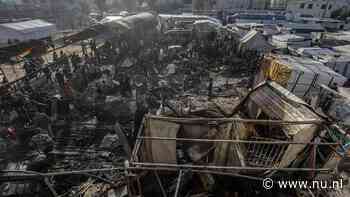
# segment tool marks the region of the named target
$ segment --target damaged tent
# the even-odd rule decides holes
[[[334,83],[341,86],[345,83],[347,79],[343,76],[337,73],[323,64],[319,62],[315,61],[311,59],[291,56],[287,55],[271,55],[266,57],[265,57],[260,66],[260,71],[256,75],[254,84],[256,85],[266,80],[270,80],[274,81],[278,83],[284,87],[292,93],[299,97],[304,97],[318,93],[318,85],[323,84],[328,85]]]
[[[136,141],[130,165],[156,171],[179,171],[188,170],[199,173],[201,178],[206,180],[204,184],[210,182],[210,178],[205,177],[204,173],[217,174],[224,173],[229,176],[250,176],[259,177],[273,176],[278,172],[288,172],[288,177],[292,172],[305,171],[309,172],[316,171],[326,171],[331,169],[317,168],[317,166],[324,166],[323,160],[316,165],[316,159],[313,163],[305,162],[309,157],[310,147],[314,147],[318,150],[326,146],[336,146],[338,143],[326,142],[314,143],[314,139],[318,136],[319,131],[323,131],[326,127],[326,121],[309,107],[310,106],[275,82],[266,82],[259,85],[254,89],[241,101],[234,96],[223,98],[215,97],[211,99],[203,97],[182,98],[171,104],[169,109],[163,109],[159,116],[149,114],[145,116]],[[209,186],[202,186],[204,191]],[[226,109],[225,113],[222,109]]]
[[[185,106],[173,108],[173,112],[187,110],[187,113],[162,113],[168,115],[153,116],[148,114],[144,119],[144,124],[140,131],[133,155],[133,164],[157,167],[189,167],[195,169],[227,170],[241,173],[254,171],[259,172],[269,170],[288,169],[296,158],[313,139],[324,120],[309,108],[307,104],[276,83],[268,82],[260,85],[249,93],[247,97],[240,103],[234,103],[232,97],[221,103],[221,107],[216,101],[209,101],[206,109],[202,109],[199,114]],[[225,106],[231,107],[231,111],[225,115],[219,109]],[[231,114],[228,118],[227,114]]]

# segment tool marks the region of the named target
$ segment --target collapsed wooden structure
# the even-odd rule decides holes
[[[140,128],[131,156],[124,166],[112,168],[44,173],[36,173],[13,171],[2,175],[0,179],[5,181],[28,180],[39,178],[45,180],[51,177],[89,174],[107,172],[117,172],[124,178],[115,183],[104,182],[103,187],[114,188],[118,190],[124,190],[127,186],[127,193],[134,195],[143,195],[143,187],[148,184],[144,178],[150,175],[156,176],[157,184],[165,197],[168,190],[164,183],[164,177],[175,176],[177,181],[174,196],[180,196],[182,184],[188,172],[197,174],[201,179],[202,186],[197,190],[205,192],[212,179],[211,175],[241,179],[261,181],[266,177],[289,175],[301,173],[308,177],[315,177],[320,174],[334,171],[335,165],[339,159],[338,152],[341,141],[333,137],[328,136],[329,131],[336,132],[326,119],[314,112],[309,106],[276,83],[272,82],[265,82],[250,92],[243,100],[239,100],[235,96],[222,98],[212,98],[205,103],[194,100],[198,104],[188,103],[191,107],[187,108],[178,103],[171,111],[163,110],[162,115],[146,115]],[[55,194],[50,183],[46,181],[47,187]],[[320,158],[320,153],[324,154]]]
[[[143,124],[139,131],[130,162],[130,167],[143,169],[147,171],[167,171],[178,172],[180,178],[185,171],[203,174],[212,174],[238,177],[257,178],[261,176],[271,177],[277,174],[303,172],[313,175],[322,172],[330,172],[335,169],[329,166],[324,168],[325,163],[333,158],[339,143],[328,139],[323,135],[328,128],[328,121],[316,113],[304,102],[290,93],[275,82],[265,82],[254,89],[237,105],[232,110],[231,117],[199,117],[204,114],[193,116],[188,112],[191,117],[178,117],[174,114],[165,116],[148,115],[144,117]],[[325,150],[332,150],[321,162],[316,154]]]

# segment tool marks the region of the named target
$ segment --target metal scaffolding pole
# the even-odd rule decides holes
[[[329,172],[333,170],[330,168],[286,168],[266,167],[254,167],[244,166],[246,167],[238,166],[213,166],[207,165],[209,166],[200,165],[180,164],[160,163],[156,163],[136,162],[132,162],[129,164],[137,166],[152,167],[156,168],[161,167],[169,168],[186,169],[190,169],[188,170],[195,169],[216,170],[244,170],[248,171],[265,170],[279,171],[290,172],[314,172],[312,171],[319,172]]]
[[[183,174],[183,172],[184,171],[180,170],[177,181],[176,189],[175,192],[174,197],[178,197],[180,188],[181,186],[181,182]]]
[[[146,115],[146,118],[150,119],[168,121],[168,122],[172,122],[180,124],[202,124],[215,123],[220,124],[233,122],[237,122],[252,123],[262,125],[309,125],[307,124],[323,125],[328,122],[322,120],[314,119],[310,120],[298,121],[274,120],[265,120],[253,119],[231,118],[183,118],[167,117],[148,115]]]
[[[151,141],[158,140],[173,141],[192,142],[217,142],[241,144],[253,144],[251,143],[260,144],[277,144],[296,145],[310,145],[325,146],[336,145],[340,145],[340,143],[324,142],[326,143],[310,142],[303,142],[283,141],[259,141],[239,140],[233,140],[213,139],[206,139],[186,138],[178,138],[160,137],[145,137],[141,136],[136,139],[153,140]]]
[[[154,174],[160,187],[163,197],[167,197],[167,195],[162,183],[159,176],[157,171],[155,171]]]

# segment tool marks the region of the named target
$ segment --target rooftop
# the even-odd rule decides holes
[[[306,39],[302,36],[297,35],[293,34],[282,34],[280,35],[274,35],[273,38],[275,40],[287,42],[290,41],[290,42],[297,41],[303,41]]]
[[[298,54],[307,56],[318,60],[319,61],[323,62],[334,61],[348,61],[350,60],[350,56],[349,56],[346,54],[337,52],[333,50],[328,48],[312,47],[310,48],[299,48],[297,51]]]
[[[30,31],[33,29],[35,29],[45,27],[49,27],[54,26],[54,24],[38,19],[34,20],[32,20],[20,22],[10,23],[6,23],[0,24],[0,27],[5,28],[21,31]]]

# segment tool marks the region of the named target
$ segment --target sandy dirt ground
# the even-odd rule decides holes
[[[10,64],[1,64],[0,67],[8,81],[8,82],[12,82],[16,80],[25,76],[25,71],[23,68],[23,63],[19,63],[17,64],[12,65]],[[58,55],[59,54],[61,50],[62,51],[68,55],[74,53],[72,52],[80,53],[81,51],[81,46],[77,44],[75,45],[71,45],[61,49],[57,50]],[[44,55],[43,57],[46,63],[52,62],[53,53],[52,52]],[[2,82],[2,77],[0,72],[0,82]],[[4,85],[0,83],[0,87],[2,85]]]

